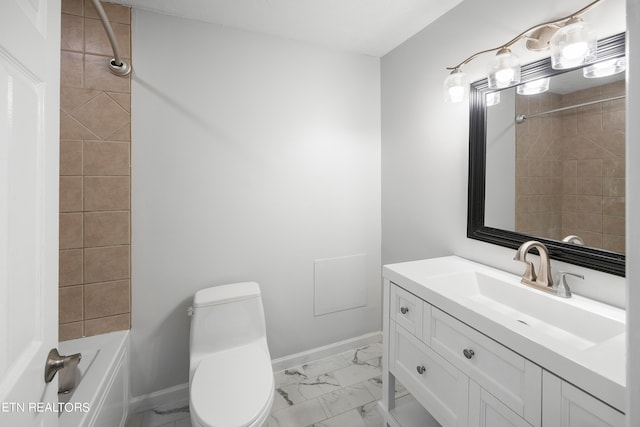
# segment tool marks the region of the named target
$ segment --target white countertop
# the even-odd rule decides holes
[[[568,307],[572,306],[596,312],[608,319],[625,324],[626,315],[624,310],[576,295],[566,300],[520,284],[519,277],[496,269],[455,256],[423,260],[387,265],[383,266],[383,276],[396,284],[502,344],[542,367],[621,411],[625,413],[626,375],[626,332],[622,332],[597,344],[584,349],[574,348],[557,341],[545,340],[541,333],[534,328],[524,326],[517,323],[500,321],[491,310],[474,301],[453,297],[436,284],[440,275],[468,272],[480,272],[502,278],[523,287],[525,297],[530,292],[542,294],[551,299],[557,299]]]

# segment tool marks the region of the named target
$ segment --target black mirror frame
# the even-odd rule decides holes
[[[467,237],[485,242],[515,249],[526,241],[534,239],[540,241],[546,245],[552,258],[561,261],[625,277],[625,255],[621,253],[568,243],[485,226],[485,183],[486,161],[486,111],[485,94],[489,92],[487,78],[471,84],[469,97],[470,111],[469,158]],[[598,41],[597,61],[618,57],[625,55],[625,33],[621,33]],[[549,57],[522,67],[522,82],[560,74],[571,70],[552,70]]]

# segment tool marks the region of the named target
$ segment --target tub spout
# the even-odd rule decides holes
[[[81,359],[81,353],[65,356],[60,355],[58,351],[54,348],[49,353],[45,368],[45,382],[48,383],[52,381],[56,373],[60,370],[60,377],[58,393],[67,393],[75,387],[77,366]]]
[[[58,393],[62,393],[64,394],[68,393],[74,389],[76,385],[77,373],[77,366],[82,357],[80,352],[72,355],[67,356],[63,356],[65,360],[64,365],[60,372],[59,385]]]

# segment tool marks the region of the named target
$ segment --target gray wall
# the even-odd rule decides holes
[[[189,320],[185,312],[196,289],[237,281],[257,281],[261,284],[271,355],[274,359],[381,329],[380,274],[380,103],[379,58],[324,49],[310,45],[137,10],[133,11],[133,48],[136,57],[132,89],[133,96],[132,255],[132,395],[139,396],[184,383],[188,381],[188,350]],[[365,306],[314,317],[314,259],[365,254],[364,285],[347,283],[342,291],[322,296],[324,300],[364,292]]]

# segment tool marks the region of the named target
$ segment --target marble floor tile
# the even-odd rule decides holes
[[[318,360],[302,365],[302,369],[307,376],[312,377],[328,373],[336,370],[342,368],[347,367],[350,363],[344,356],[340,355],[335,355],[322,359]]]
[[[340,354],[340,356],[347,360],[350,363],[359,365],[364,363],[372,359],[378,358],[382,356],[382,343],[375,343],[370,345],[357,348]]]
[[[345,387],[365,381],[381,375],[381,366],[380,361],[377,357],[362,364],[353,365],[334,371],[333,374],[340,384]]]
[[[384,427],[384,419],[378,408],[378,403],[379,402],[375,401],[362,406],[357,409],[359,414],[362,418],[366,426],[367,427]]]
[[[381,371],[382,344],[376,343],[303,364],[303,365],[274,373],[275,392],[272,410],[265,427],[383,427],[383,419],[377,408],[377,402],[382,396]],[[191,427],[190,415],[188,411],[188,400],[160,406],[145,412],[130,415],[126,427]],[[396,397],[408,392],[399,384],[396,391]]]
[[[291,384],[296,383],[303,380],[307,378],[307,376],[304,372],[302,366],[297,367],[280,371],[274,373],[274,383],[276,388]]]
[[[171,426],[176,421],[184,418],[189,417],[189,413],[184,411],[176,412],[161,413],[157,413],[153,410],[144,412],[144,417],[140,426],[141,427],[160,427],[171,422]]]
[[[310,427],[367,427],[363,419],[358,411],[354,409],[354,410],[349,411],[342,414],[314,424]]]
[[[272,411],[285,408],[293,405],[301,403],[308,399],[300,392],[298,383],[291,384],[285,385],[275,389],[274,401]]]
[[[329,417],[333,417],[358,407],[375,400],[374,398],[364,385],[360,384],[356,384],[322,396],[319,398],[322,402],[325,411]]]
[[[382,399],[382,376],[378,376],[363,382],[365,386],[374,397],[377,401]],[[408,392],[404,386],[396,380],[395,397],[398,398],[408,394]]]
[[[271,417],[275,423],[271,424],[278,427],[298,427],[311,425],[328,418],[330,416],[325,412],[324,405],[318,397],[317,399],[309,400],[271,413]]]
[[[339,390],[342,387],[335,377],[330,373],[314,376],[298,383],[298,390],[305,398],[310,399],[332,392]]]

